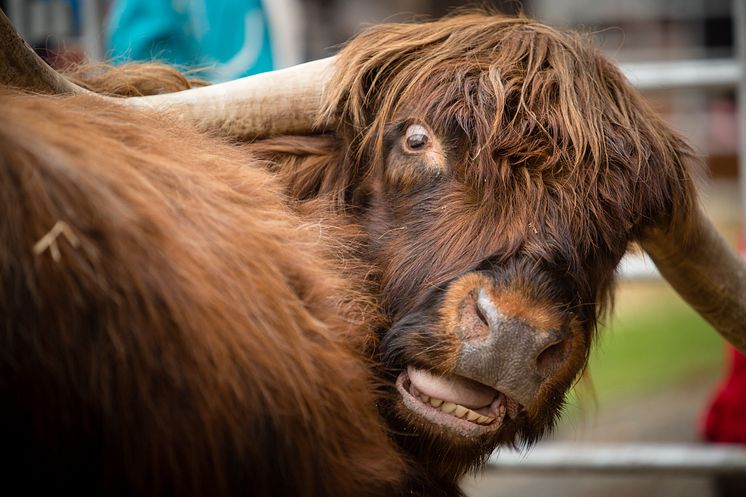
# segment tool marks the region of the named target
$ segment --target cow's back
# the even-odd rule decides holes
[[[26,484],[28,490],[72,490],[79,494],[248,495],[360,495],[382,492],[397,476],[399,462],[375,411],[366,363],[345,341],[351,325],[336,307],[335,293],[353,291],[334,272],[319,245],[323,237],[286,208],[271,175],[256,167],[239,149],[158,117],[81,97],[59,98],[23,95],[4,90],[0,94],[0,314],[0,426],[7,481]]]

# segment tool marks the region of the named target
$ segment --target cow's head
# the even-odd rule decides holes
[[[175,110],[205,127],[242,137],[281,132],[302,133],[320,129],[333,130],[346,153],[333,170],[317,172],[312,181],[319,188],[337,189],[346,209],[365,229],[368,241],[364,256],[379,270],[382,306],[391,324],[383,335],[380,354],[395,391],[385,409],[403,444],[458,473],[484,456],[497,444],[533,441],[554,423],[566,393],[585,366],[596,323],[610,301],[615,268],[631,241],[642,242],[668,281],[727,338],[746,350],[746,270],[700,214],[686,160],[689,149],[643,102],[618,70],[582,36],[557,31],[530,20],[470,14],[421,25],[384,25],[371,28],[354,40],[335,58],[277,73],[177,94],[129,100],[134,105]],[[47,75],[28,86],[55,91],[81,91]],[[6,70],[0,79],[18,78]]]
[[[396,380],[395,424],[404,434],[413,429],[426,437],[401,436],[419,450],[451,455],[450,461],[463,461],[471,448],[474,456],[501,442],[533,441],[555,422],[565,395],[585,365],[597,321],[610,300],[615,268],[632,240],[639,240],[650,227],[665,225],[695,202],[691,178],[682,162],[689,151],[681,140],[645,106],[617,69],[581,35],[564,33],[527,19],[491,17],[476,14],[419,25],[388,25],[371,28],[354,40],[340,53],[328,109],[350,140],[347,168],[360,173],[347,194],[370,238],[370,256],[381,273],[383,307],[393,324],[383,337],[381,353]]]

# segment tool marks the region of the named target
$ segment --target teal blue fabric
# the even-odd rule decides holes
[[[115,62],[157,60],[190,68],[207,69],[206,78],[216,82],[235,79],[247,75],[272,70],[274,65],[267,19],[260,0],[116,0],[110,12],[108,27],[109,56]]]

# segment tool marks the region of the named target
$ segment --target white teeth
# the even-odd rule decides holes
[[[469,411],[469,409],[464,407],[460,405],[456,405],[456,407],[453,413],[455,415],[458,417],[463,418]]]
[[[482,425],[488,425],[496,419],[492,416],[482,415],[468,408],[458,404],[429,396],[419,391],[412,384],[410,392],[416,397],[424,403],[428,404],[444,413],[475,423]],[[505,412],[505,405],[500,405],[499,409]]]
[[[436,408],[445,413],[473,422],[484,425],[492,423],[495,418],[491,416],[482,415],[470,409],[455,403],[431,397],[423,393],[417,392],[416,396],[424,403]],[[413,393],[415,391],[413,387]]]

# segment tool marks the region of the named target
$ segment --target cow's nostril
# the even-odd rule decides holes
[[[492,326],[497,322],[490,317],[497,311],[491,311],[489,306],[493,304],[484,300],[489,298],[482,291],[478,293],[473,291],[468,294],[461,303],[459,310],[458,320],[461,337],[465,340],[469,340],[488,337]]]
[[[553,373],[562,364],[566,357],[567,345],[570,341],[567,339],[562,339],[547,346],[537,357],[536,361],[539,372],[545,375]]]
[[[489,323],[487,319],[479,305],[479,303],[478,302],[476,306],[475,304],[475,312],[477,317],[483,324],[489,328]]]

